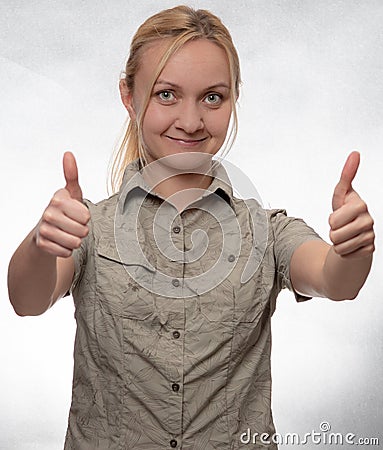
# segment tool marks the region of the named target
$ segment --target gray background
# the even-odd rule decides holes
[[[302,217],[327,240],[332,193],[348,153],[355,148],[361,152],[362,161],[354,186],[368,204],[376,223],[377,249],[371,275],[356,301],[335,303],[321,298],[297,305],[291,293],[282,292],[273,321],[273,412],[278,431],[304,433],[319,429],[320,422],[327,419],[334,432],[352,432],[360,437],[380,437],[383,446],[382,379],[382,275],[381,234],[382,230],[383,54],[383,4],[380,0],[234,1],[215,0],[188,4],[209,9],[221,17],[231,31],[240,55],[243,75],[239,137],[228,158],[249,175],[259,191],[266,206],[286,208],[289,214]],[[71,396],[72,357],[75,328],[72,299],[66,297],[41,317],[21,318],[16,316],[7,299],[6,278],[8,261],[19,243],[39,219],[53,192],[63,186],[62,155],[65,150],[72,150],[77,158],[84,195],[94,202],[106,197],[106,173],[111,154],[125,119],[125,112],[120,103],[117,88],[132,34],[145,18],[163,8],[177,5],[172,1],[33,1],[3,0],[0,5],[0,126],[2,219],[1,224],[0,301],[0,449],[33,449],[54,450],[62,448]]]

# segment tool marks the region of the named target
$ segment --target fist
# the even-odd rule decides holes
[[[78,180],[78,172],[75,158],[71,152],[65,152],[63,159],[63,169],[66,182],[66,186],[55,193],[43,214],[35,230],[35,240],[37,247],[46,252],[55,256],[62,257],[67,257],[71,256],[73,250],[80,247],[83,238],[87,236],[89,230],[87,224],[90,219],[90,214],[88,209],[82,202],[82,192]]]
[[[330,238],[333,244],[335,252],[339,255],[346,258],[356,258],[365,257],[372,254],[375,248],[374,243],[375,236],[373,228],[374,223],[366,204],[352,187],[352,183],[358,170],[361,155],[357,152],[352,152],[349,156],[345,164],[339,181],[334,190],[332,202],[333,213],[329,216],[330,232]]]

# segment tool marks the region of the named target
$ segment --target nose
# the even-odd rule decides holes
[[[175,122],[175,127],[183,131],[188,134],[192,134],[197,132],[204,128],[204,124],[201,111],[199,105],[194,101],[184,101],[179,106],[177,118]]]

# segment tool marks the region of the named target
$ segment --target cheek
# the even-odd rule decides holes
[[[172,119],[168,113],[164,108],[160,108],[156,105],[151,105],[149,104],[148,108],[147,108],[143,122],[143,130],[144,134],[153,133],[160,134],[167,130],[172,123]]]
[[[230,121],[231,113],[231,108],[227,108],[212,112],[206,118],[205,125],[211,135],[223,140],[226,135]]]

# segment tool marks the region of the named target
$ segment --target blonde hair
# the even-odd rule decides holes
[[[228,58],[231,82],[232,124],[226,146],[229,150],[236,137],[238,125],[236,106],[241,81],[240,76],[240,68],[238,55],[229,32],[220,19],[207,10],[198,10],[185,6],[178,6],[173,8],[164,10],[147,19],[138,29],[132,40],[130,52],[123,75],[128,91],[133,92],[134,88],[135,76],[139,68],[141,55],[144,47],[160,39],[168,38],[169,45],[158,65],[157,71],[153,75],[152,82],[148,89],[144,103],[143,112],[137,120],[127,119],[127,128],[113,159],[110,172],[110,182],[113,192],[117,192],[120,187],[126,166],[135,159],[139,158],[142,165],[146,165],[145,151],[142,136],[142,124],[154,84],[171,56],[188,41],[199,39],[206,39],[218,45],[225,51]]]

